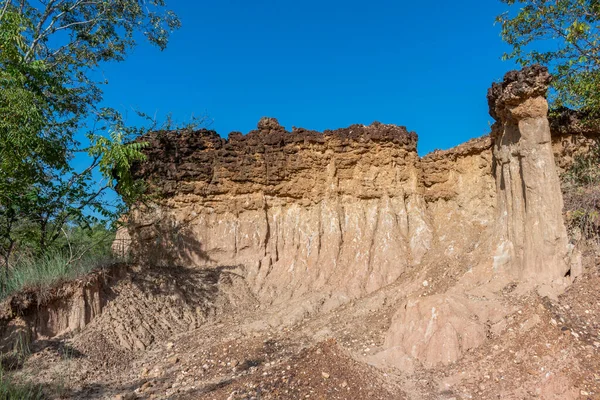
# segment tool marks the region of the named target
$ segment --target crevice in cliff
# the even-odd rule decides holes
[[[403,219],[405,219],[406,232],[403,235],[406,241],[409,251],[408,257],[411,265],[413,265],[415,261],[412,253],[410,250],[410,240],[411,224],[408,211],[407,204],[409,196],[406,192],[404,192],[402,205],[403,207]],[[396,213],[396,218],[398,221],[398,216]]]
[[[263,207],[266,226],[266,229],[264,241],[264,252],[263,256],[267,256],[269,249],[269,243],[271,235],[271,227],[269,219],[269,210],[266,195],[265,197],[263,193]]]
[[[275,218],[274,216],[275,232],[276,230],[275,235],[275,262],[278,262],[280,258],[279,251],[279,239],[280,233],[279,228],[279,224]]]
[[[375,250],[377,233],[378,233],[380,216],[382,204],[382,200],[379,198],[376,204],[375,221],[373,226],[369,248],[369,254],[367,268],[367,274],[365,278],[362,283],[363,292],[367,292],[367,286],[372,276],[374,268],[373,263],[373,254]],[[365,219],[368,223],[368,217],[366,214]],[[367,226],[372,224],[366,223]]]
[[[337,221],[338,221],[339,243],[335,260],[335,266],[337,267],[342,253],[345,241],[344,236],[343,221],[345,221],[345,217],[344,209],[342,204],[338,202],[336,205],[336,208],[338,216]]]
[[[521,187],[523,202],[523,214],[527,215],[528,208],[527,189],[527,185],[526,180],[524,174],[523,156],[518,156],[519,170],[519,179],[521,183]]]
[[[237,221],[234,225],[234,253],[237,257],[238,253],[238,225]]]
[[[317,260],[319,260],[321,255],[322,239],[324,234],[323,229],[323,202],[319,202],[318,223],[318,231],[317,256]]]

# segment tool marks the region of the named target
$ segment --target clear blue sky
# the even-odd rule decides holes
[[[262,116],[276,117],[288,129],[295,126],[321,130],[377,121],[405,126],[419,135],[419,154],[425,154],[437,148],[445,149],[489,132],[490,118],[487,111],[486,92],[492,81],[498,80],[516,65],[499,59],[507,47],[499,37],[499,26],[494,26],[494,17],[507,8],[497,0],[414,1],[262,0],[169,0],[169,5],[181,18],[183,27],[173,35],[165,52],[143,42],[125,62],[103,66],[103,73],[110,83],[105,88],[105,103],[124,111],[137,108],[161,118],[170,111],[179,120],[188,120],[190,115],[206,114],[214,121],[211,127],[225,137],[233,130],[248,133]]]

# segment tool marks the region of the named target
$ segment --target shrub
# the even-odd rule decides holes
[[[563,192],[567,224],[572,237],[595,241],[596,243],[600,243],[600,140],[596,139],[590,147],[589,151],[576,157],[571,167],[567,170],[563,176]]]

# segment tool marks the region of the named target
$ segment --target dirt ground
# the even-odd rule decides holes
[[[81,399],[432,399],[600,399],[600,269],[596,260],[589,260],[587,271],[556,301],[534,294],[518,297],[507,291],[506,300],[511,301],[515,311],[505,317],[502,331],[490,334],[485,344],[469,352],[456,363],[428,370],[418,367],[411,372],[388,368],[377,368],[369,364],[370,356],[380,351],[395,308],[393,302],[380,301],[381,292],[347,304],[328,313],[315,315],[293,325],[273,328],[254,323],[264,315],[252,305],[240,308],[237,313],[220,313],[214,309],[193,321],[195,325],[172,330],[154,329],[159,335],[143,349],[117,345],[114,339],[121,327],[113,320],[123,314],[107,312],[81,331],[58,339],[35,342],[23,366],[12,373],[15,379],[32,380],[43,385],[48,398]],[[136,281],[134,277],[121,284],[130,297],[119,306],[140,315],[139,323],[146,324],[142,291],[135,293]],[[144,298],[156,307],[147,312],[170,314],[181,308],[181,299],[170,299],[157,292]],[[185,319],[192,310],[169,318]],[[150,323],[161,325],[158,318]]]

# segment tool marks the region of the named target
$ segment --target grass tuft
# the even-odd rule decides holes
[[[11,268],[8,279],[0,279],[0,298],[4,298],[13,293],[26,289],[42,289],[47,288],[60,282],[74,279],[84,275],[94,270],[105,267],[118,261],[118,260],[111,256],[105,256],[91,255],[78,260],[73,260],[64,253],[57,251],[51,251],[38,258],[30,257],[26,257],[21,259]]]
[[[0,400],[39,400],[44,399],[44,394],[41,385],[37,385],[29,382],[18,382],[10,379],[6,373],[0,367]]]

